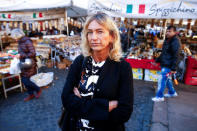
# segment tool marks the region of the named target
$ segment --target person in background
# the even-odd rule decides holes
[[[67,114],[65,118],[62,130],[65,131],[71,131],[75,130],[86,131],[125,131],[124,123],[129,120],[131,114],[133,110],[133,82],[132,71],[130,66],[122,57],[119,31],[114,21],[107,15],[103,13],[98,13],[88,18],[84,26],[82,36],[82,49],[83,55],[78,56],[74,61],[70,67],[66,82],[62,94],[62,101],[63,105],[66,110]]]
[[[170,74],[175,74],[179,57],[180,49],[180,42],[176,35],[176,27],[174,26],[169,26],[167,29],[166,35],[166,39],[165,40],[162,48],[162,52],[160,56],[156,59],[156,62],[159,62],[161,66],[161,76],[158,81],[158,89],[156,95],[152,100],[157,102],[160,101],[164,101],[164,97],[175,97],[178,95],[173,87],[173,84],[170,76],[172,75]],[[168,93],[164,95],[164,91],[166,87],[166,85],[168,89]]]
[[[19,61],[25,61],[26,58],[30,58],[32,62],[32,66],[29,68],[27,68],[21,69],[21,77],[22,82],[27,90],[28,94],[28,95],[24,100],[24,101],[28,101],[36,97],[37,98],[39,98],[41,94],[42,90],[34,83],[29,78],[37,73],[36,64],[36,55],[35,48],[34,48],[32,40],[28,37],[26,37],[22,30],[19,29],[18,34],[18,53],[19,53],[17,57],[21,60]],[[34,93],[34,92],[36,92],[35,96]]]
[[[123,52],[126,52],[129,46],[128,43],[128,35],[125,28],[124,27],[120,36],[121,38],[121,44]]]
[[[192,54],[189,48],[188,48],[186,43],[182,43],[181,48],[188,56],[191,56]]]

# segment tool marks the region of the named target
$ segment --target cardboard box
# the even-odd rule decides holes
[[[139,68],[132,68],[133,74],[133,79],[137,79],[142,80],[143,78],[143,69]]]
[[[161,71],[157,70],[153,70],[145,69],[144,76],[145,74],[144,79],[146,81],[150,81],[157,82],[159,77],[160,77],[160,75]]]

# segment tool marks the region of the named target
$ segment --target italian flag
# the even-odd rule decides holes
[[[2,14],[2,16],[1,14],[2,18],[9,18],[10,19],[11,18],[11,14]]]
[[[138,5],[138,13],[141,14],[145,14],[145,9],[146,5],[145,4],[142,4]],[[126,13],[133,13],[133,4],[127,4],[126,11]]]
[[[33,18],[42,18],[43,16],[44,15],[40,12],[38,13],[33,13]]]

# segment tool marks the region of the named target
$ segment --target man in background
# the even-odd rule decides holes
[[[174,26],[169,26],[167,29],[166,35],[166,39],[165,40],[162,48],[162,52],[160,56],[156,59],[156,62],[159,62],[161,66],[161,75],[158,81],[158,90],[155,97],[153,98],[152,99],[152,100],[157,102],[160,101],[164,101],[164,97],[175,97],[178,95],[173,87],[171,76],[172,75],[176,73],[176,69],[178,61],[180,46],[180,42],[176,35],[176,27]],[[168,93],[164,95],[164,91],[166,87],[166,85],[168,89]]]

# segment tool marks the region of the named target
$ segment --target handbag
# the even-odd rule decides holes
[[[64,119],[65,119],[66,116],[66,113],[68,115],[68,112],[66,111],[66,108],[65,108],[62,106],[62,109],[61,110],[62,110],[62,112],[59,119],[58,119],[58,126],[62,129],[63,128],[63,125],[65,121]],[[81,66],[81,73],[82,72],[85,66],[85,63],[87,58],[83,58],[82,66]],[[81,74],[82,74],[82,73]],[[67,120],[66,121],[67,121]]]
[[[62,108],[62,112],[59,119],[58,120],[58,125],[62,130],[64,119],[66,114],[66,110],[63,106]]]

